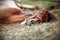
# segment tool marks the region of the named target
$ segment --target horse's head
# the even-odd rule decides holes
[[[31,16],[23,22],[22,23],[22,24],[26,24],[31,25],[31,24],[40,23],[44,21],[45,23],[48,19],[48,16],[46,12],[46,11],[41,10],[40,12],[36,13],[35,14]]]
[[[45,9],[42,9],[38,14],[35,14],[27,19],[30,19],[25,23],[29,24],[27,23],[31,24],[34,23],[32,24],[44,22],[49,22],[52,18],[53,20],[54,15],[50,13]],[[33,19],[33,20],[32,21],[32,19]]]
[[[37,23],[48,22],[54,18],[54,15],[48,12],[47,9],[43,8],[40,12],[33,15],[29,17],[29,18],[24,21],[26,25],[27,24],[29,25]]]

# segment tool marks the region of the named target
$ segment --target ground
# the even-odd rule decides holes
[[[28,26],[24,25],[19,24],[21,23],[11,24],[0,24],[0,40],[60,40],[60,9],[54,9],[49,12],[53,13],[57,18],[57,21],[46,22],[46,23],[35,24],[31,26],[30,26],[26,25]],[[32,11],[28,11],[28,13],[34,13]],[[28,10],[24,11],[27,12],[27,11]]]

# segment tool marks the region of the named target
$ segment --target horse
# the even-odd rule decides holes
[[[26,24],[31,24],[37,23],[46,22],[50,21],[52,17],[51,16],[49,12],[45,9],[42,9],[37,15],[37,13],[33,15],[34,14],[25,14],[27,15],[22,14],[23,11],[15,5],[14,1],[7,0],[0,0],[0,3],[2,1],[3,2],[4,1],[4,3],[1,3],[0,8],[1,6],[0,11],[0,23],[15,23],[20,22],[21,23],[25,21]],[[13,5],[12,6],[12,4],[13,4]],[[27,22],[28,22],[29,23],[27,23]]]
[[[41,10],[39,13],[33,14],[19,14],[21,13],[20,10],[13,8],[15,9],[9,8],[7,8],[3,10],[2,8],[0,13],[3,13],[1,14],[0,14],[1,18],[0,16],[0,22],[3,23],[15,23],[20,22],[21,24],[24,20],[26,24],[30,24],[38,23],[45,22],[49,22],[52,18],[53,20],[54,15],[53,17],[53,14],[49,13],[50,12],[43,10],[45,11]],[[12,10],[11,11],[11,9],[12,9]],[[14,11],[13,12],[13,10],[14,10]],[[7,11],[8,11],[8,12],[7,13]],[[6,14],[6,15],[5,16],[5,14]],[[29,23],[27,23],[27,22],[28,22]]]

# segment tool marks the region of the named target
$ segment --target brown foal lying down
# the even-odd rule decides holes
[[[30,19],[28,20],[32,19],[36,22],[40,23],[41,22],[46,22],[50,21],[52,17],[51,17],[50,13],[44,10],[44,9],[40,11],[40,13],[29,16],[30,15],[25,16],[27,15],[22,15],[22,11],[16,8],[3,8],[5,9],[0,9],[0,22],[3,23],[12,23],[21,22],[25,21],[26,18],[26,20]]]

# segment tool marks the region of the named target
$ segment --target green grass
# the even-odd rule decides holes
[[[41,2],[33,1],[33,2],[28,0],[24,0],[24,4],[31,5],[36,5],[42,8],[45,7],[57,6],[58,4],[55,2],[43,2],[39,1]]]

